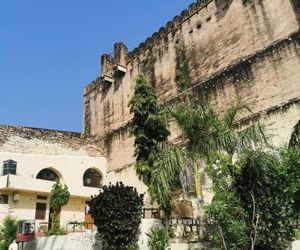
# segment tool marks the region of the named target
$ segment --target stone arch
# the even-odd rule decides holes
[[[52,168],[45,168],[39,171],[38,175],[37,173],[36,179],[40,179],[50,181],[57,181],[62,182],[62,175],[55,169],[51,167]]]
[[[300,119],[293,128],[289,142],[289,146],[291,147],[296,146],[300,144]]]
[[[97,188],[101,188],[102,186],[103,177],[101,173],[98,169],[94,168],[90,168],[86,170],[83,175],[83,186]]]

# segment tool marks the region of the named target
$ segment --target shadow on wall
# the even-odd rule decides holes
[[[216,18],[217,16],[217,21],[218,21],[224,17],[225,17],[230,7],[230,4],[231,6],[233,0],[226,0],[228,1],[220,0],[215,0],[215,4],[217,9]]]

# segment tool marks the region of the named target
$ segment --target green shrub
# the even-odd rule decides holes
[[[67,204],[70,198],[70,193],[67,186],[62,184],[58,182],[56,182],[53,186],[50,195],[50,224],[48,235],[65,235],[66,233],[65,229],[61,227],[60,226],[59,213],[61,209],[61,207]]]
[[[169,238],[170,240],[168,233],[164,229],[156,227],[153,227],[147,235],[149,239],[148,242],[148,246],[150,250],[164,250],[168,249],[169,243]]]
[[[48,236],[55,235],[66,235],[67,233],[65,229],[66,228],[61,227],[60,224],[59,220],[57,215],[52,213],[51,215],[50,213],[52,226],[51,229],[50,227],[47,233]]]
[[[137,241],[139,232],[139,226],[141,222],[143,202],[143,196],[138,193],[135,188],[127,186],[120,182],[115,185],[104,186],[103,189],[98,196],[93,196],[90,205],[90,212],[94,220],[95,224],[104,244],[104,250],[126,250],[130,247]]]
[[[2,240],[0,244],[0,250],[7,250],[10,244],[16,239],[17,229],[17,220],[9,215],[5,217],[3,221],[3,225],[1,228],[1,236]]]
[[[222,193],[216,193],[211,204],[206,206],[205,209],[204,227],[205,229],[205,240],[211,243],[211,247],[217,247],[221,248],[226,245],[227,249],[235,250],[246,249],[250,249],[249,226],[247,223],[247,219],[246,214],[240,203],[239,199],[233,193],[229,192],[224,192]]]
[[[296,230],[295,231],[295,238],[296,240],[300,240],[300,230],[298,229]]]
[[[225,156],[219,155],[215,161],[206,170],[213,181],[213,187],[215,195],[211,204],[206,207],[206,229],[208,240],[212,242],[212,247],[221,247],[231,249],[252,249],[253,246],[257,250],[274,250],[286,248],[286,243],[294,237],[294,228],[295,220],[299,211],[299,207],[295,205],[299,199],[300,187],[299,181],[300,177],[300,157],[298,151],[291,149],[282,149],[284,150],[270,152],[258,151],[245,151],[241,154],[240,159],[236,164],[232,164]]]
[[[256,151],[249,151],[244,153],[239,164],[241,167],[240,173],[235,176],[234,186],[244,208],[248,215],[248,222],[250,226],[252,223],[257,224],[256,233],[257,231],[256,244],[256,249],[263,249],[274,250],[286,248],[286,242],[292,240],[294,233],[293,222],[296,217],[296,211],[294,207],[295,195],[299,190],[300,164],[300,159],[299,154],[289,150],[284,150],[278,153],[272,153]]]
[[[51,191],[50,198],[50,208],[54,210],[60,209],[60,208],[68,203],[70,196],[70,194],[67,186],[62,184],[58,182],[56,182],[53,186]]]

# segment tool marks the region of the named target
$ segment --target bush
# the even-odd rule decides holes
[[[213,247],[226,247],[231,250],[250,249],[249,226],[246,219],[246,214],[239,201],[233,193],[229,192],[224,192],[222,193],[217,193],[214,197],[212,203],[205,208],[205,217],[204,221],[205,231],[205,237],[208,242],[210,242]]]
[[[264,250],[274,250],[286,248],[286,243],[292,239],[294,235],[294,231],[293,227],[299,211],[299,207],[295,205],[299,199],[300,189],[299,178],[300,180],[300,157],[298,151],[291,149],[286,149],[274,152],[252,151],[243,152],[238,163],[233,164],[224,156],[219,155],[217,160],[206,169],[213,182],[213,187],[215,195],[212,202],[206,209],[206,228],[207,236],[214,247],[222,247],[230,249],[249,249]]]
[[[169,244],[169,236],[167,232],[164,229],[156,227],[153,227],[147,235],[149,238],[148,242],[148,246],[150,250],[166,250]]]
[[[17,229],[17,220],[14,218],[10,216],[7,216],[4,218],[3,225],[1,228],[1,236],[2,240],[0,244],[0,250],[7,250],[10,244],[16,239]]]
[[[295,195],[299,190],[299,183],[300,159],[299,154],[289,150],[285,150],[278,153],[269,153],[257,151],[251,151],[244,153],[240,162],[241,169],[239,174],[235,178],[234,186],[244,208],[248,215],[249,226],[253,223],[257,224],[256,249],[261,250],[275,250],[285,248],[287,241],[292,240],[294,234],[293,221],[296,217],[296,211],[294,205],[295,199]]]
[[[105,250],[126,250],[134,245],[138,238],[139,230],[139,226],[141,222],[143,202],[143,195],[138,194],[135,188],[126,186],[121,182],[114,185],[104,186],[103,189],[98,196],[93,196],[90,205],[90,212],[97,227],[98,232],[103,240]]]
[[[300,230],[298,229],[296,230],[295,231],[295,237],[294,235],[295,240],[300,240]]]

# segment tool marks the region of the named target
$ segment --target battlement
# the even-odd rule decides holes
[[[167,22],[166,26],[161,27],[158,32],[154,32],[151,37],[149,37],[145,40],[146,41],[141,43],[134,49],[128,54],[128,59],[127,63],[128,63],[136,57],[140,55],[144,51],[148,48],[154,47],[154,43],[155,44],[161,40],[165,39],[165,41],[165,42],[169,42],[166,39],[168,39],[168,34],[177,30],[180,25],[194,15],[204,8],[210,3],[214,1],[215,0],[197,0],[197,1],[193,3],[186,9],[181,12],[180,15],[175,16],[172,21]]]
[[[156,32],[155,32],[143,42],[141,43],[135,48],[132,51],[128,52],[127,46],[120,42],[114,45],[114,57],[108,54],[103,54],[101,57],[101,77],[107,76],[108,77],[113,78],[115,73],[116,65],[121,65],[124,67],[137,57],[142,54],[147,50],[152,48],[162,40],[166,43],[169,43],[169,39],[168,35],[172,32],[172,39],[182,24],[190,19],[194,15],[199,13],[202,9],[207,8],[208,5],[214,1],[217,6],[221,6],[222,10],[226,9],[232,0],[198,0],[191,4],[187,9],[183,10],[180,14],[175,16],[172,21],[167,22],[165,26],[163,26]],[[202,27],[202,23],[200,21],[195,28],[199,29]],[[211,18],[207,18],[209,22]]]
[[[246,101],[255,115],[260,114],[258,119],[264,119],[264,114],[268,111],[268,117],[274,117],[283,104],[299,96],[299,77],[300,21],[298,13],[300,8],[298,0],[202,0],[191,4],[188,8],[130,52],[124,44],[120,43],[115,44],[113,55],[104,54],[101,58],[101,72],[98,78],[85,88],[84,99],[84,130],[86,134],[104,136],[110,170],[122,168],[133,162],[133,138],[128,136],[127,125],[132,117],[128,104],[133,93],[136,77],[139,73],[143,73],[150,84],[154,87],[157,94],[159,104],[164,104],[177,99],[184,90],[196,95],[198,99],[209,103],[215,107],[218,112],[222,112],[232,99],[238,97]],[[288,105],[286,109],[297,112],[298,106]],[[172,140],[176,138],[176,130],[172,131]],[[292,125],[294,116],[290,117]]]

